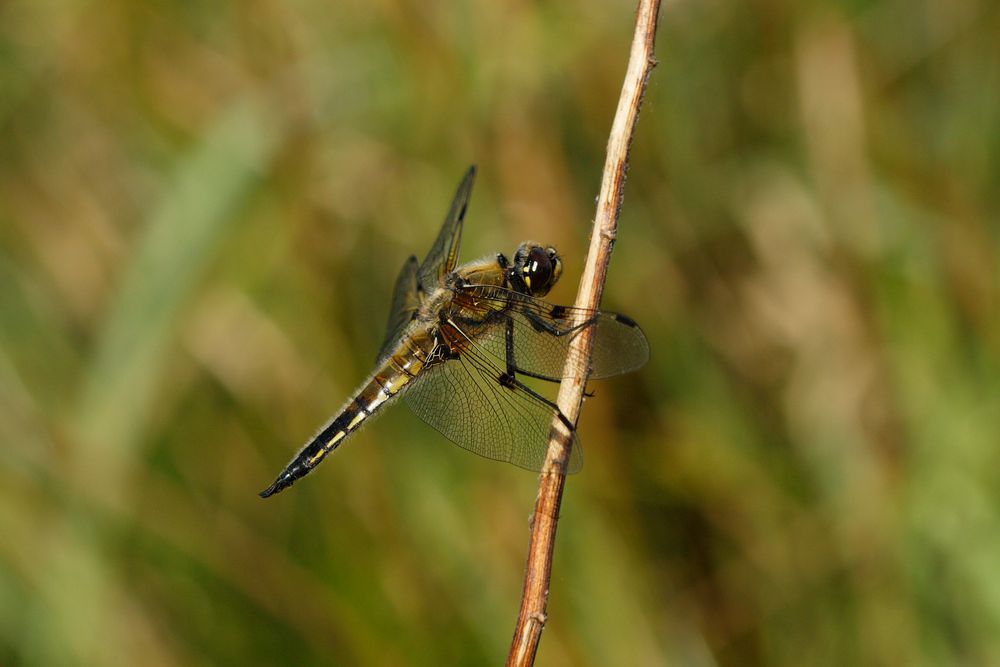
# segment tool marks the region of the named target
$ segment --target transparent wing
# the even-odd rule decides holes
[[[489,326],[471,333],[482,350],[505,368],[510,352],[516,372],[550,381],[559,381],[563,378],[571,341],[585,328],[595,327],[589,378],[597,379],[615,376],[636,370],[645,364],[649,356],[649,346],[642,330],[630,317],[611,312],[590,310],[557,305],[504,288],[489,286],[467,286],[459,290],[461,305],[492,324],[508,318],[511,322],[509,336],[506,326]],[[576,359],[577,368],[584,362]]]
[[[411,256],[404,263],[396,280],[385,337],[377,357],[378,361],[383,359],[392,349],[413,317],[420,305],[420,297],[417,287],[417,274],[418,266],[416,257]]]
[[[500,378],[505,371],[486,353],[473,343],[458,357],[427,368],[407,388],[403,399],[420,418],[458,445],[474,453],[490,459],[504,461],[529,470],[540,471],[545,460],[550,429],[558,413],[557,409],[521,385],[502,384]],[[583,457],[578,438],[572,433],[572,446],[567,472],[574,473],[582,469]]]
[[[458,187],[450,208],[446,216],[438,236],[420,267],[418,273],[418,283],[426,294],[437,285],[442,277],[455,268],[460,247],[462,226],[476,173],[476,167],[471,165]]]

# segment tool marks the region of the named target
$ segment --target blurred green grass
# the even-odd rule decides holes
[[[551,298],[573,300],[632,27],[631,4],[419,3],[150,3],[13,2],[0,10],[0,665],[497,664],[505,655],[519,596],[535,476],[465,454],[398,407],[366,429],[295,490],[263,503],[255,494],[366,374],[381,338],[391,284],[404,257],[426,251],[465,165],[481,166],[464,238],[463,258],[511,250],[525,237],[551,242],[567,257],[566,277]],[[663,8],[655,69],[641,116],[604,304],[638,319],[654,353],[642,373],[595,385],[580,425],[588,464],[569,482],[557,546],[549,617],[538,660],[543,665],[1000,663],[1000,459],[998,261],[1000,254],[1000,13],[991,2],[669,3]]]

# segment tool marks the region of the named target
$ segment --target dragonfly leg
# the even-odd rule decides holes
[[[515,360],[513,332],[514,321],[508,317],[505,323],[505,340],[506,366],[507,374],[513,377],[517,370]]]
[[[514,322],[509,316],[506,320],[505,338],[506,368],[507,374],[513,377],[515,373],[525,376],[557,383],[561,381],[548,376],[537,374],[520,368],[516,365],[514,339]],[[537,330],[549,331],[555,335],[560,336],[573,331],[577,331],[593,322],[594,317],[575,327],[561,330],[541,320],[536,325],[536,320],[525,313]]]
[[[506,320],[505,331],[506,373],[501,382],[509,388],[519,388],[546,405],[553,409],[571,434],[575,431],[575,427],[554,402],[547,399],[525,385],[516,378],[517,374],[536,378],[540,376],[519,369],[516,364],[514,348],[514,322],[509,316]]]
[[[572,326],[561,328],[549,321],[541,317],[539,314],[526,309],[522,313],[531,324],[536,331],[541,331],[559,337],[576,332],[592,324],[597,320],[596,315]],[[552,316],[560,320],[565,308],[561,306],[553,306]]]
[[[511,378],[514,378],[516,374],[552,382],[559,382],[551,378],[530,372],[517,367],[515,356],[514,337],[514,323],[512,319],[507,316],[505,324],[505,347],[506,375]]]
[[[529,395],[535,400],[540,402],[552,409],[567,430],[571,439],[576,427],[561,410],[556,403],[548,399],[536,392],[520,381],[513,375],[506,375],[502,380],[502,384],[506,387],[513,389],[519,389]]]

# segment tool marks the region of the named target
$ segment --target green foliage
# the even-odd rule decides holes
[[[13,2],[0,5],[0,661],[3,665],[498,664],[505,654],[517,609],[535,476],[468,455],[398,406],[365,429],[295,488],[265,502],[255,495],[364,377],[381,339],[392,281],[405,257],[426,251],[466,165],[481,166],[464,237],[464,259],[512,249],[525,237],[552,243],[566,256],[566,278],[550,298],[571,303],[585,252],[604,150],[631,38],[633,8],[622,3],[214,3]],[[635,317],[649,336],[654,356],[642,373],[593,385],[580,426],[588,464],[568,482],[540,665],[1000,663],[1000,408],[1000,280],[1000,58],[994,44],[1000,17],[990,2],[667,3],[662,13],[658,59],[640,118],[605,305]]]

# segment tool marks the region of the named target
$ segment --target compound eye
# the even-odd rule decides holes
[[[552,261],[548,253],[543,249],[539,247],[535,247],[530,250],[524,266],[525,280],[530,289],[534,292],[545,290],[549,287],[552,280],[552,272],[553,266]]]

